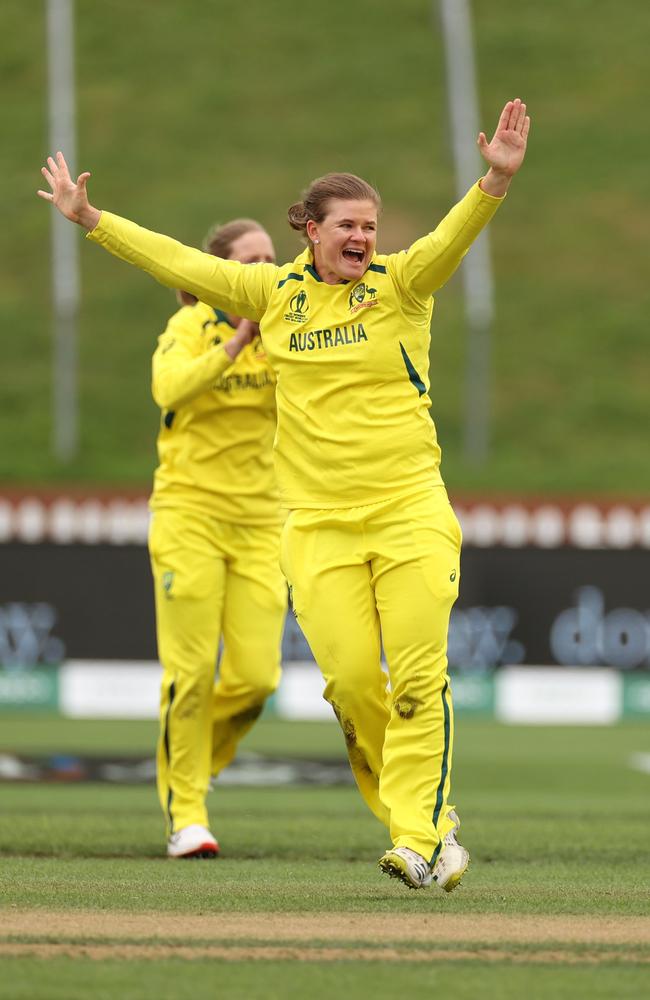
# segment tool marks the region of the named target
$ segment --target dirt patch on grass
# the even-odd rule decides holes
[[[650,917],[629,916],[572,916],[477,914],[309,913],[218,913],[197,914],[146,912],[142,913],[88,910],[68,911],[22,910],[10,908],[0,910],[0,939],[27,937],[47,938],[59,942],[63,939],[97,940],[126,939],[130,942],[164,940],[190,945],[194,942],[212,942],[218,944],[240,940],[268,942],[276,946],[280,942],[338,942],[379,945],[383,942],[413,944],[499,944],[540,945],[550,943],[592,945],[650,945]]]
[[[190,960],[206,959],[236,962],[251,961],[290,961],[313,962],[350,961],[388,961],[416,963],[471,961],[507,962],[518,964],[570,964],[637,963],[650,964],[650,955],[630,949],[613,952],[589,952],[565,950],[539,949],[528,951],[519,951],[500,948],[459,949],[421,948],[417,950],[388,947],[328,947],[273,945],[258,946],[254,945],[165,945],[114,943],[110,944],[86,944],[70,942],[46,942],[36,943],[0,942],[0,956],[29,956],[44,959],[56,957],[87,958],[94,960],[145,960],[158,961],[171,958]]]

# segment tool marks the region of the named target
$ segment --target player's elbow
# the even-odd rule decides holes
[[[180,402],[179,395],[171,381],[161,377],[152,379],[152,396],[157,406],[161,409],[165,410],[174,409]]]

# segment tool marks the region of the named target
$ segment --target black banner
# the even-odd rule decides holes
[[[641,549],[615,550],[468,548],[463,552],[461,596],[452,614],[449,649],[450,664],[463,670],[480,671],[504,664],[537,664],[608,665],[628,670],[650,668],[650,551]],[[147,551],[143,546],[28,544],[11,543],[0,545],[0,664],[9,667],[58,662],[64,658],[149,660],[156,658],[155,630],[152,585]],[[309,650],[292,616],[288,616],[284,644],[284,660],[309,658]]]

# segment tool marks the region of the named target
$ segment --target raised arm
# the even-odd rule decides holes
[[[241,264],[237,261],[225,260],[186,246],[168,237],[150,231],[108,212],[101,212],[89,203],[86,186],[90,174],[86,172],[73,182],[63,155],[57,152],[56,158],[49,157],[42,171],[52,190],[48,192],[39,190],[38,195],[53,204],[66,218],[88,230],[88,237],[116,256],[142,269],[168,287],[186,289],[202,301],[255,321],[262,317],[276,279],[277,269],[273,264]]]
[[[477,141],[481,154],[489,166],[488,172],[480,181],[481,189],[494,197],[504,197],[512,178],[522,165],[526,150],[530,124],[530,119],[526,112],[526,104],[517,98],[506,104],[501,114],[492,140],[488,143],[484,132],[480,132]]]
[[[47,167],[41,167],[41,173],[51,187],[51,192],[38,189],[37,195],[51,203],[69,220],[90,231],[96,226],[99,221],[101,214],[99,210],[90,205],[87,193],[87,182],[91,175],[89,171],[80,174],[76,182],[72,180],[65,158],[61,152],[57,152],[56,157],[48,156],[47,161]]]
[[[526,105],[518,99],[507,103],[502,112],[492,140],[488,143],[484,133],[480,133],[478,140],[479,149],[489,166],[488,172],[448,214],[434,231],[414,243],[408,251],[388,257],[389,265],[400,285],[410,297],[421,303],[425,301],[448,280],[457,268],[473,242],[495,213],[507,191],[512,178],[523,162],[530,122],[526,112]]]

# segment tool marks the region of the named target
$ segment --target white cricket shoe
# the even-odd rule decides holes
[[[458,886],[469,865],[469,852],[457,842],[456,835],[460,827],[460,820],[455,811],[450,810],[449,817],[454,823],[453,828],[444,836],[441,851],[432,869],[432,879],[438,887],[449,893]]]
[[[378,862],[380,869],[392,878],[397,878],[410,888],[417,889],[430,886],[433,877],[430,866],[424,857],[408,847],[398,847],[388,850]]]
[[[167,844],[167,855],[172,858],[215,858],[219,853],[219,844],[207,828],[197,824],[192,824],[171,835]]]
[[[460,820],[455,811],[450,810],[449,817],[454,823],[452,830],[447,833],[443,839],[441,850],[433,868],[422,855],[407,847],[398,847],[387,851],[378,863],[381,870],[393,878],[397,878],[410,888],[416,889],[429,887],[433,882],[446,892],[450,892],[457,887],[469,865],[469,852],[457,842],[456,834],[460,827]]]

